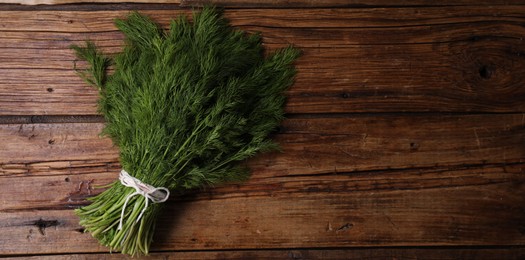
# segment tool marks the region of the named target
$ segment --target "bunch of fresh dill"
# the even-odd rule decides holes
[[[110,137],[120,149],[120,161],[123,169],[139,180],[155,187],[165,187],[173,191],[181,191],[224,182],[243,180],[248,177],[248,170],[237,163],[260,152],[276,149],[276,144],[269,139],[269,134],[276,129],[283,117],[284,92],[293,82],[295,70],[292,64],[299,54],[298,50],[289,47],[265,56],[259,34],[247,34],[231,27],[220,11],[210,6],[194,14],[192,23],[183,14],[171,23],[169,30],[165,31],[148,18],[136,12],[131,13],[126,20],[116,20],[116,26],[125,34],[126,44],[122,52],[111,59],[105,56],[89,41],[85,47],[72,46],[79,58],[88,61],[88,69],[79,72],[84,79],[98,88],[100,94],[99,111],[105,116],[106,126],[103,133]],[[143,196],[130,196],[136,191],[116,181],[110,188],[91,199],[91,204],[76,210],[82,226],[103,244],[114,250],[131,255],[147,254],[153,237],[154,226],[162,204],[150,204],[141,217],[147,198]],[[115,72],[108,76],[105,71],[112,64]],[[122,214],[122,228],[118,229]]]

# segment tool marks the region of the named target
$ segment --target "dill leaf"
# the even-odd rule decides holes
[[[99,89],[99,112],[105,116],[106,124],[103,134],[109,136],[120,149],[120,161],[123,168],[137,179],[156,187],[166,187],[172,191],[180,191],[247,179],[249,171],[240,162],[261,152],[277,149],[277,145],[269,137],[283,119],[284,91],[293,84],[295,72],[293,62],[299,55],[299,51],[291,46],[265,56],[260,34],[249,34],[231,27],[220,11],[212,7],[206,7],[199,12],[195,12],[191,23],[183,14],[172,21],[168,30],[164,30],[146,16],[134,11],[124,20],[116,20],[116,26],[126,36],[123,51],[110,58],[101,53],[93,42],[87,42],[86,46],[72,46],[78,58],[89,62],[88,70],[77,71],[82,78]],[[122,230],[117,229],[125,199],[135,190],[116,182],[110,188],[91,199],[91,204],[76,210],[82,226],[104,245],[126,254],[135,255],[147,254],[153,237],[154,226],[162,204],[151,204],[137,224],[134,224],[146,202],[143,196],[132,197],[125,209]],[[110,75],[105,74],[110,63],[114,66],[114,73]]]

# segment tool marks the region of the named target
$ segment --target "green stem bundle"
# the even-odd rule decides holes
[[[99,110],[105,117],[106,125],[103,133],[111,138],[120,150],[120,161],[123,168],[135,178],[155,187],[165,187],[172,191],[182,191],[226,182],[243,180],[248,177],[248,170],[238,163],[260,152],[271,150],[277,147],[269,138],[270,133],[276,129],[283,117],[284,92],[293,82],[295,71],[292,64],[299,54],[297,50],[290,47],[279,50],[269,55],[264,54],[260,35],[244,33],[231,27],[218,10],[208,7],[194,14],[192,23],[184,15],[171,22],[169,30],[165,31],[147,17],[134,12],[125,20],[117,20],[116,24],[126,37],[126,44],[122,52],[111,58],[106,57],[89,41],[85,47],[72,46],[79,58],[88,61],[88,70],[78,72],[87,82],[97,87],[100,93]],[[123,253],[133,255],[148,254],[157,217],[163,205],[150,202],[143,216],[139,219],[147,198],[143,196],[132,196],[124,209],[122,230],[117,229],[126,198],[136,191],[116,181],[105,191],[91,199],[91,204],[76,210],[81,225],[104,245]],[[114,73],[107,76],[106,71],[112,63],[114,67]]]

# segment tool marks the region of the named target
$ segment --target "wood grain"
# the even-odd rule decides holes
[[[103,129],[103,124],[76,123],[78,124],[30,124],[0,125],[0,139],[2,142],[2,148],[0,154],[2,163],[25,163],[42,161],[73,160],[88,160],[93,159],[112,160],[116,161],[118,158],[118,153],[112,144],[110,140],[100,138],[98,134]],[[19,149],[22,147],[26,149]]]
[[[326,0],[322,1],[302,0],[283,1],[275,0],[127,0],[124,2],[133,3],[139,3],[152,4],[156,3],[171,4],[179,4],[183,6],[187,6],[211,4],[230,7],[351,7],[374,6],[407,6],[416,5],[423,6],[427,5],[431,6],[470,5],[477,5],[520,4],[524,4],[518,0],[507,0],[503,3],[487,0],[478,1],[466,0],[455,1],[449,0],[443,0],[436,2],[431,2],[423,0],[394,1],[376,0]],[[118,3],[122,0],[0,0],[0,3],[5,3],[29,5],[53,5],[77,3],[88,3],[92,4],[111,3]]]
[[[319,193],[326,194],[330,193],[337,195],[346,191],[361,193],[389,190],[393,184],[397,190],[442,189],[454,188],[460,189],[464,186],[481,186],[504,183],[517,188],[522,189],[523,169],[522,163],[479,166],[448,167],[437,167],[425,169],[383,170],[369,172],[335,173],[323,175],[263,176],[254,175],[246,184],[232,184],[217,188],[204,191],[187,191],[180,193],[173,191],[175,195],[174,200],[196,200],[224,199],[274,196],[302,196],[301,194]],[[100,187],[116,180],[120,169],[116,163],[91,162],[72,162],[71,168],[67,168],[57,163],[40,163],[39,168],[35,167],[34,173],[20,174],[0,177],[0,182],[5,188],[4,193],[0,194],[0,199],[3,203],[0,207],[0,212],[16,212],[36,210],[65,210],[88,204],[87,198],[103,191]],[[516,190],[516,195],[523,194],[523,190]]]
[[[173,199],[162,217],[155,250],[184,249],[270,248],[313,247],[458,245],[519,245],[525,242],[522,222],[525,202],[524,150],[522,144],[525,138],[524,115],[397,116],[388,114],[381,116],[354,115],[342,117],[292,118],[285,121],[276,139],[282,144],[284,152],[268,154],[251,161],[254,176],[248,183],[189,193]],[[95,187],[113,181],[119,168],[116,151],[109,140],[97,136],[103,125],[99,123],[0,125],[0,139],[6,148],[1,151],[0,186],[5,188],[0,197],[0,232],[10,235],[0,238],[3,254],[22,254],[88,252],[106,252],[89,235],[81,233],[72,209],[87,203],[86,198],[99,192]]]
[[[147,257],[132,258],[116,254],[77,254],[41,256],[5,257],[6,260],[30,259],[57,260],[68,260],[79,259],[94,260],[105,259],[109,260],[116,259],[147,259],[151,260],[160,259],[175,259],[188,260],[201,259],[205,260],[210,259],[229,259],[233,260],[256,259],[344,259],[352,260],[373,259],[424,259],[447,260],[451,259],[480,260],[506,259],[511,260],[522,260],[525,256],[525,250],[522,248],[501,248],[483,248],[479,249],[467,248],[398,248],[354,249],[294,249],[272,250],[248,250],[195,251],[183,252],[178,251],[172,252],[154,253]]]
[[[118,0],[0,0],[0,3],[14,4],[31,5],[59,5],[63,4],[82,3],[98,4],[111,3],[121,3],[124,1]],[[184,0],[127,0],[124,2],[135,3],[150,3],[171,4],[179,4]]]
[[[279,134],[274,139],[281,144],[283,153],[276,152],[259,156],[250,162],[255,176],[279,176],[391,169],[418,168],[442,166],[459,166],[466,165],[522,162],[525,155],[523,144],[525,140],[525,114],[514,115],[476,115],[434,116],[422,115],[409,117],[392,115],[378,115],[374,116],[360,115],[339,117],[303,118],[292,118],[284,121]],[[1,176],[31,173],[35,162],[40,167],[41,163],[54,162],[67,168],[69,162],[92,160],[105,163],[117,162],[118,152],[108,139],[101,139],[98,135],[103,126],[99,124],[77,123],[79,124],[44,124],[0,125],[0,138],[5,148],[0,150],[0,162],[2,166]]]
[[[131,0],[151,4],[97,4],[114,0],[87,1],[83,4],[53,5],[85,2],[77,0],[30,0],[23,4],[51,4],[47,6],[0,5],[0,217],[0,257],[47,259],[114,259],[122,256],[110,253],[80,227],[72,209],[88,204],[88,198],[102,191],[98,186],[114,181],[119,170],[118,151],[108,138],[98,137],[104,122],[96,114],[97,93],[81,81],[71,68],[86,66],[72,55],[69,46],[91,38],[107,53],[117,53],[121,47],[123,38],[113,25],[113,19],[126,16],[130,9],[139,9],[166,27],[171,17],[192,12],[189,7],[211,2],[227,7],[225,14],[235,26],[250,32],[261,31],[269,51],[292,44],[302,49],[303,55],[297,62],[298,73],[296,83],[288,92],[287,118],[274,136],[281,145],[284,151],[261,155],[247,162],[252,169],[252,177],[248,182],[179,193],[175,191],[158,223],[151,259],[218,259],[290,258],[323,259],[459,259],[522,259],[525,255],[525,93],[525,6],[522,1],[430,1],[338,0],[321,1],[229,0],[189,0],[176,4],[153,4],[173,0]]]
[[[525,6],[503,7],[482,7],[338,9],[243,9],[227,10],[226,15],[234,25],[249,31],[262,31],[267,48],[273,49],[293,43],[305,52],[297,62],[298,74],[296,84],[288,91],[289,102],[286,109],[288,113],[407,112],[525,112],[525,79],[519,75],[525,75],[525,48],[523,44],[525,33]],[[112,53],[117,52],[122,44],[122,35],[113,27],[113,18],[126,16],[127,11],[99,11],[95,12],[75,11],[0,11],[2,22],[0,32],[0,78],[0,114],[5,115],[96,115],[97,92],[85,85],[72,70],[75,59],[68,46],[91,38],[106,51]],[[144,10],[165,26],[171,18],[184,11],[171,10]]]
[[[167,250],[175,248],[182,250],[204,249],[324,247],[399,246],[492,245],[522,245],[525,241],[523,219],[525,164],[503,166],[474,168],[459,170],[423,171],[409,170],[381,174],[375,173],[302,177],[269,178],[262,184],[255,180],[241,187],[230,186],[183,196],[168,203],[165,214],[161,215],[153,250]],[[36,202],[31,210],[7,210],[0,214],[1,232],[5,235],[0,238],[3,254],[20,254],[90,252],[106,252],[107,249],[99,247],[89,234],[84,234],[71,209],[58,203],[56,208],[38,209],[40,203]],[[59,186],[68,186],[72,193],[77,191],[78,180],[65,181],[60,177],[31,177],[42,186],[52,183],[49,187],[60,190]],[[50,193],[44,190],[35,187],[34,191],[40,193]],[[80,178],[93,178],[89,174]],[[262,186],[267,187],[256,192]]]

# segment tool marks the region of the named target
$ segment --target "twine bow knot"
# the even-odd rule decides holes
[[[124,215],[127,204],[131,198],[137,195],[142,195],[145,199],[145,205],[137,219],[135,223],[139,221],[145,212],[148,207],[150,199],[154,203],[162,203],[166,201],[169,197],[170,193],[168,189],[164,187],[154,187],[139,180],[128,174],[128,172],[122,169],[119,176],[119,179],[122,185],[136,189],[135,192],[128,195],[122,208],[120,221],[117,230],[121,230],[123,223]]]

